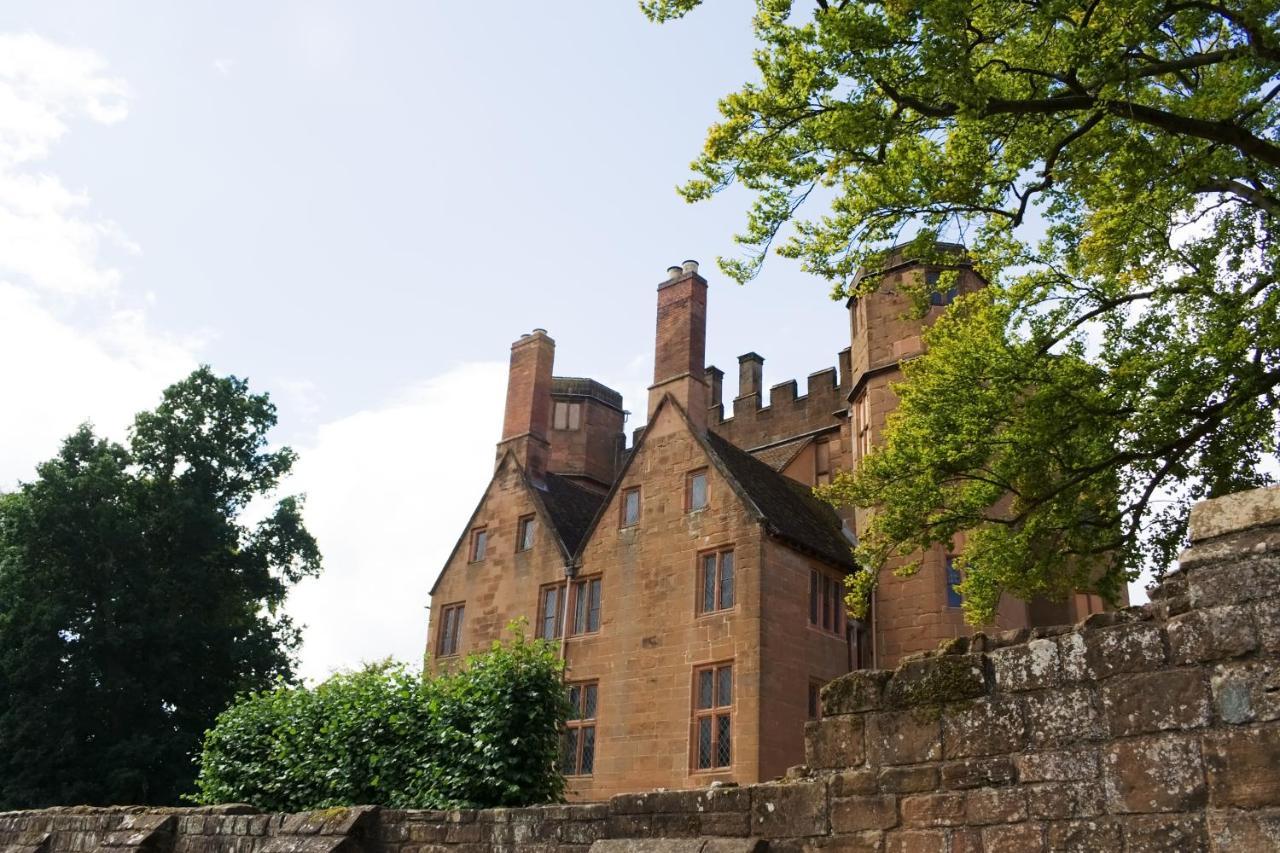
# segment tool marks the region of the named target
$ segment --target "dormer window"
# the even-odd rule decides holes
[[[553,428],[557,430],[577,431],[580,427],[581,417],[581,403],[572,402],[556,401],[554,407]]]
[[[707,470],[703,468],[692,472],[688,475],[686,487],[686,505],[689,512],[704,509],[708,504],[708,487]]]

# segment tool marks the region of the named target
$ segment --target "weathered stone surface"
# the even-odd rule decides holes
[[[892,793],[915,793],[931,791],[939,788],[939,774],[937,765],[900,766],[882,768],[878,775],[878,786],[881,791]]]
[[[1056,853],[1099,853],[1099,851],[1121,851],[1121,829],[1114,820],[1106,818],[1092,818],[1079,820],[1052,822],[1047,825],[1047,849]]]
[[[1019,749],[1026,744],[1025,720],[1022,697],[992,697],[949,708],[943,719],[943,755],[949,759],[1008,753]]]
[[[767,849],[762,841],[754,839],[719,839],[714,841],[715,846],[708,848],[709,839],[600,839],[590,846],[590,853],[713,853],[753,853]]]
[[[865,757],[863,717],[856,715],[840,715],[805,724],[806,764],[813,768],[825,769],[853,767],[862,764]]]
[[[1207,831],[1212,851],[1269,851],[1280,850],[1280,810],[1272,809],[1247,812],[1231,809],[1227,810],[1211,810],[1207,812]]]
[[[825,835],[829,830],[827,793],[825,782],[810,782],[761,784],[751,787],[751,824],[753,834],[762,838],[795,837]]]
[[[965,794],[957,792],[905,795],[900,800],[900,811],[903,825],[907,827],[925,827],[948,826],[963,824],[965,820]]]
[[[1044,826],[1039,823],[1023,823],[1021,824],[988,826],[983,828],[981,835],[985,853],[1040,853],[1044,848]]]
[[[1007,755],[988,758],[978,758],[944,763],[941,768],[941,780],[943,788],[954,789],[966,789],[984,786],[997,786],[1011,783],[1015,777],[1015,769],[1012,761]]]
[[[1039,689],[1061,685],[1064,679],[1062,670],[1058,643],[1051,639],[1045,638],[994,650],[989,655],[992,664],[996,686],[1002,691],[1011,692]]]
[[[1106,735],[1105,725],[1099,712],[1092,687],[1077,687],[1029,694],[1024,699],[1027,730],[1027,741],[1030,746],[1038,748],[1069,745],[1081,741],[1097,740]]]
[[[1252,722],[1263,722],[1280,719],[1280,664],[1273,660],[1224,663],[1215,668],[1211,680],[1215,711],[1219,719],[1226,723],[1237,725]]]
[[[1188,533],[1193,543],[1264,525],[1275,524],[1280,518],[1280,487],[1273,487],[1255,489],[1199,502],[1193,506],[1189,516]]]
[[[950,853],[947,849],[947,835],[941,830],[907,830],[890,833],[886,838],[884,849],[885,853]]]
[[[889,671],[879,670],[859,670],[836,679],[824,686],[821,692],[821,700],[824,713],[827,717],[844,714],[858,713],[881,708],[883,690],[893,673]]]
[[[938,656],[904,663],[892,676],[885,691],[886,707],[904,709],[963,700],[985,695],[987,689],[982,654],[960,654]]]
[[[876,795],[832,799],[830,809],[831,830],[836,833],[851,833],[873,830],[889,829],[898,825],[897,797],[893,795]]]
[[[1002,788],[983,788],[967,792],[965,803],[965,822],[971,825],[982,825],[996,823],[1012,823],[1025,820],[1027,816],[1026,792],[1019,787],[1004,787]]]
[[[1045,751],[1014,756],[1014,761],[1017,767],[1019,779],[1023,782],[1093,780],[1100,776],[1100,760],[1097,748],[1085,746],[1071,749]]]
[[[1122,825],[1126,853],[1203,853],[1209,849],[1204,817],[1194,816],[1149,814],[1129,816],[1123,820]]]
[[[870,768],[850,770],[833,775],[830,780],[830,793],[832,797],[843,797],[873,794],[877,792],[877,770]]]
[[[1199,741],[1195,737],[1176,735],[1164,735],[1117,742],[1106,748],[1103,754],[1104,781],[1109,811],[1116,813],[1138,813],[1182,811],[1202,808],[1206,800],[1204,773]]]
[[[917,710],[908,711],[876,713],[869,715],[866,731],[868,760],[873,764],[884,765],[910,764],[939,760],[941,752],[940,722],[937,715]]]
[[[1046,782],[1023,786],[1026,792],[1029,817],[1034,819],[1057,820],[1096,816],[1106,812],[1105,794],[1102,786],[1096,781],[1086,782]]]
[[[1214,607],[1207,610],[1193,610],[1171,619],[1166,626],[1171,662],[1177,665],[1184,665],[1239,656],[1257,648],[1258,640],[1251,616],[1251,609],[1242,605]]]
[[[1229,730],[1205,734],[1203,745],[1211,805],[1216,808],[1259,808],[1280,806],[1280,724],[1270,723],[1257,728]]]
[[[1102,679],[1123,672],[1146,672],[1163,665],[1165,661],[1164,645],[1160,630],[1156,625],[1145,621],[1085,632],[1082,636],[1086,647],[1086,659],[1089,672],[1092,677]]]
[[[1211,719],[1209,696],[1204,673],[1199,667],[1129,674],[1112,678],[1103,685],[1101,694],[1111,736],[1132,735],[1164,730],[1178,730],[1196,728],[1208,725]]]

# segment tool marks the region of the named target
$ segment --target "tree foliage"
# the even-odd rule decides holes
[[[469,657],[463,670],[431,679],[416,676],[385,662],[351,674],[338,674],[313,689],[285,686],[244,696],[222,714],[205,738],[198,782],[201,803],[248,802],[264,810],[293,811],[372,803],[401,808],[498,807],[553,802],[562,799],[564,782],[556,766],[561,728],[569,710],[555,648],[542,641],[527,642],[518,632],[510,644],[495,643],[491,651]]]
[[[291,678],[298,633],[281,609],[291,583],[320,570],[320,554],[302,521],[298,498],[284,497],[252,527],[241,518],[248,502],[269,495],[294,462],[292,450],[267,448],[267,434],[277,418],[268,396],[251,394],[245,380],[216,376],[205,366],[166,390],[157,409],[137,415],[126,447],[95,436],[87,424],[66,439],[56,457],[39,466],[37,479],[0,498],[0,809],[84,803],[174,804],[192,787],[201,735],[236,694]]]
[[[935,240],[961,241],[990,288],[964,300],[926,336],[927,354],[906,367],[899,409],[871,461],[825,490],[830,500],[880,507],[861,539],[860,556],[872,568],[972,529],[962,556],[967,613],[974,622],[990,618],[1002,590],[1024,596],[1061,594],[1077,585],[1114,594],[1146,561],[1159,571],[1177,555],[1190,501],[1264,483],[1262,460],[1276,451],[1280,344],[1280,293],[1275,276],[1280,145],[1276,143],[1280,57],[1274,0],[895,0],[884,2],[756,0],[759,80],[726,97],[684,196],[701,200],[736,182],[754,194],[739,257],[721,263],[740,282],[754,277],[771,245],[831,282],[836,297],[865,294],[891,245],[910,239],[909,254],[940,262]],[[679,17],[701,4],[696,0],[652,0],[641,5],[654,20]],[[927,286],[918,282],[915,302],[924,306]]]

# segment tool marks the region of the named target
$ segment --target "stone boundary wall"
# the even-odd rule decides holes
[[[625,853],[748,853],[752,851],[871,851],[875,853],[1041,853],[1045,851],[1125,851],[1129,853],[1280,850],[1280,490],[1273,487],[1199,504],[1192,513],[1192,546],[1145,606],[1091,616],[1078,625],[973,636],[904,662],[896,671],[860,671],[833,682],[823,691],[825,718],[806,728],[806,764],[776,783],[614,796],[609,802],[477,811],[406,811],[361,807],[291,815],[265,814],[237,805],[190,809],[68,808],[0,814],[0,853],[80,853],[105,850],[149,853]]]

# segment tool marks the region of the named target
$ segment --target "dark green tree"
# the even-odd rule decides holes
[[[698,201],[737,183],[754,197],[740,241],[745,255],[722,263],[741,282],[753,277],[771,246],[829,281],[837,297],[864,295],[889,245],[915,238],[907,253],[946,266],[936,240],[962,241],[991,287],[961,300],[925,337],[928,353],[910,364],[882,444],[854,474],[843,473],[825,492],[829,500],[876,509],[860,538],[860,592],[874,587],[880,566],[969,531],[961,558],[967,615],[977,623],[990,618],[1002,593],[1055,596],[1084,585],[1114,595],[1145,563],[1160,572],[1182,544],[1190,502],[1268,482],[1264,461],[1276,454],[1280,383],[1280,6],[1273,0],[754,0],[759,78],[725,97],[684,195]],[[657,21],[690,14],[702,0],[643,0],[641,7]],[[922,308],[929,290],[922,279],[910,288]]]
[[[268,449],[267,435],[277,416],[267,395],[251,394],[245,380],[217,376],[205,366],[165,391],[160,406],[135,418],[127,448],[95,436],[87,424],[65,440],[58,456],[39,466],[36,479],[0,499],[0,809],[83,803],[175,804],[192,789],[202,734],[237,694],[292,678],[299,634],[281,608],[291,584],[320,571],[320,553],[303,523],[298,498],[281,498],[262,520],[250,525],[243,519],[249,502],[269,497],[296,459],[291,449]]]

